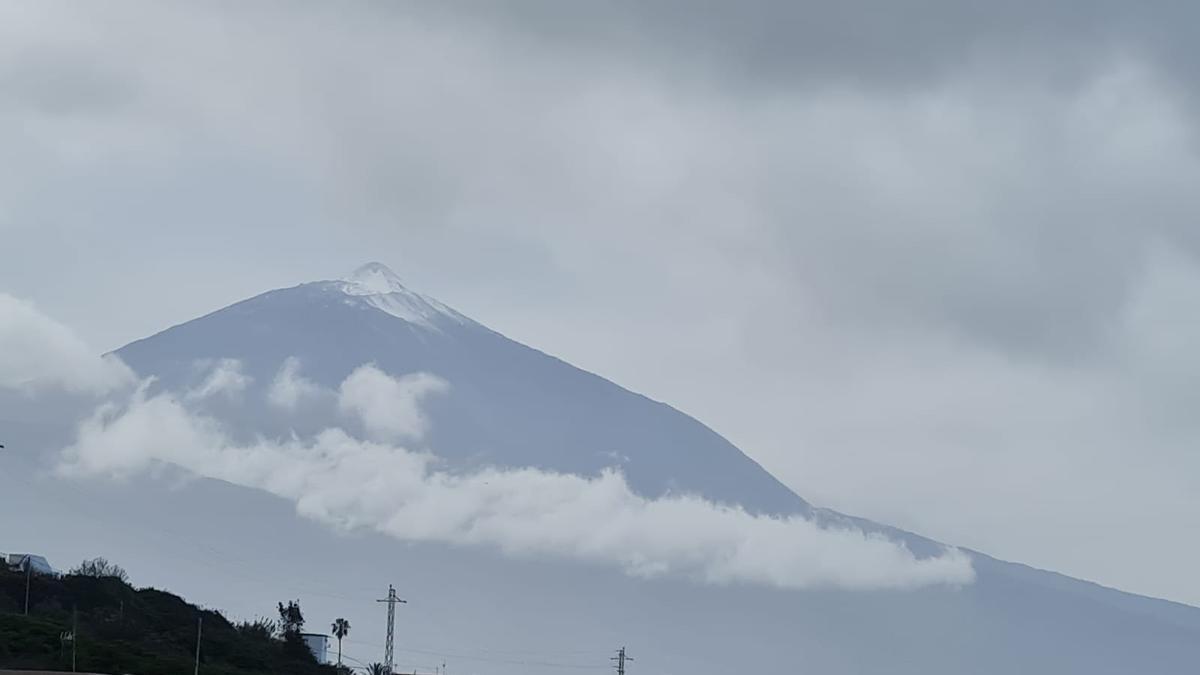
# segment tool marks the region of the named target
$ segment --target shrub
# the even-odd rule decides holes
[[[70,575],[100,578],[116,578],[123,582],[128,582],[128,576],[125,570],[117,564],[111,563],[102,557],[99,557],[84,561],[74,568],[69,571]]]

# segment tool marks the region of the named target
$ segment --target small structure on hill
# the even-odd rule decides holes
[[[46,575],[52,575],[56,573],[45,557],[39,555],[26,553],[0,553],[0,561],[7,565],[10,569],[24,572],[31,571],[34,573]]]
[[[301,636],[310,651],[318,662],[324,664],[328,663],[328,650],[329,636],[325,634],[313,633],[301,633]]]

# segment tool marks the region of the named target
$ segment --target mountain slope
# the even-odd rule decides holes
[[[635,491],[652,498],[673,490],[693,492],[715,501],[740,504],[753,511],[777,514],[807,513],[809,505],[710,428],[668,406],[630,392],[602,378],[513,341],[402,287],[391,272],[376,264],[363,266],[349,281],[319,282],[268,292],[121,348],[116,353],[141,375],[157,375],[167,387],[182,388],[197,383],[196,360],[233,358],[241,361],[258,388],[265,388],[289,357],[299,358],[305,377],[333,389],[355,368],[371,361],[389,373],[430,372],[448,381],[453,394],[428,403],[432,431],[427,443],[438,455],[459,463],[538,468],[588,475],[619,464]],[[267,410],[255,409],[255,425],[273,416]]]

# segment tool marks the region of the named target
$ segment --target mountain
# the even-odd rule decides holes
[[[630,392],[606,380],[502,336],[438,302],[406,289],[392,271],[379,263],[363,265],[346,280],[322,281],[269,292],[121,348],[116,353],[138,373],[157,376],[170,389],[196,386],[204,375],[195,368],[196,361],[236,358],[259,387],[265,387],[289,358],[298,358],[305,375],[324,387],[335,388],[358,366],[371,362],[390,373],[431,372],[448,381],[454,395],[429,401],[431,435],[427,444],[453,462],[539,468],[588,476],[619,463],[636,492],[653,497],[675,490],[692,491],[715,501],[740,504],[753,511],[777,514],[808,512],[809,505],[717,433],[671,407]],[[254,410],[257,421],[271,416],[263,410]]]
[[[15,517],[0,521],[0,532],[43,545],[42,552],[74,555],[66,540],[102,537],[116,550],[87,549],[113,558],[145,559],[154,582],[247,613],[291,593],[302,596],[309,615],[348,616],[359,630],[347,649],[375,661],[382,637],[377,597],[394,581],[412,603],[398,613],[400,653],[416,667],[451,661],[454,672],[517,673],[607,669],[607,649],[627,644],[636,659],[630,673],[809,672],[827,674],[1187,673],[1200,658],[1200,609],[1125,593],[970,552],[975,582],[870,590],[824,587],[791,590],[743,582],[707,584],[668,576],[632,577],[596,562],[507,555],[492,549],[435,542],[403,542],[367,532],[337,532],[298,516],[292,502],[219,481],[190,479],[168,471],[115,483],[38,478],[32,464],[29,479],[0,475],[0,490],[38,503],[43,528]],[[202,388],[213,364],[236,360],[245,390],[210,407],[242,439],[310,436],[330,423],[321,413],[283,415],[268,403],[271,384],[291,365],[315,386],[332,391],[368,362],[394,377],[426,372],[448,382],[448,393],[422,400],[429,428],[421,443],[455,471],[502,467],[594,476],[619,466],[632,490],[645,499],[690,493],[758,515],[805,518],[902,542],[922,560],[944,551],[939,542],[811,505],[711,429],[680,412],[498,334],[433,299],[408,290],[384,265],[368,264],[348,277],[271,291],[125,346],[115,353],[140,375],[156,377],[154,389],[181,393]],[[29,428],[48,453],[68,442],[70,434]]]

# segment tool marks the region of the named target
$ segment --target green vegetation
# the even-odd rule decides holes
[[[119,567],[99,559],[87,562],[62,577],[31,576],[30,616],[24,616],[26,574],[0,565],[0,668],[29,669],[71,669],[71,644],[68,638],[74,620],[77,626],[76,658],[78,671],[143,675],[179,675],[193,672],[198,618],[203,618],[203,638],[200,656],[200,672],[207,675],[337,675],[334,666],[318,665],[298,636],[304,621],[297,602],[280,605],[283,630],[267,619],[234,624],[217,611],[201,609],[166,591],[130,587]]]

